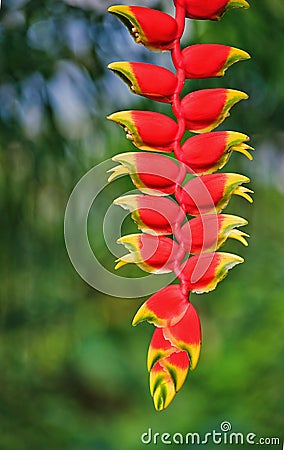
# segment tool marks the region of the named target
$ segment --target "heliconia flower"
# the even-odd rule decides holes
[[[219,249],[228,238],[232,238],[237,240],[247,246],[248,244],[245,238],[249,236],[249,235],[240,230],[236,229],[237,227],[244,226],[248,223],[247,220],[237,216],[225,214],[210,214],[208,215],[203,215],[192,219],[186,222],[181,229],[182,242],[186,251],[192,254],[196,254],[215,251]]]
[[[176,393],[180,390],[187,376],[190,362],[187,352],[181,350],[180,352],[174,353],[156,363],[153,367],[150,373],[150,391],[153,398],[155,410],[160,411],[168,407],[171,402],[174,398]]]
[[[169,152],[173,151],[175,141],[178,129],[178,125],[174,120],[163,114],[150,111],[128,110],[130,111],[122,111],[114,113],[106,118],[113,121],[124,127],[127,139],[131,140],[135,146],[142,150],[153,150],[165,152]]]
[[[131,217],[136,223],[139,229],[146,233],[157,235],[164,235],[173,234],[174,228],[182,223],[185,217],[184,213],[176,202],[169,198],[161,197],[157,202],[157,197],[149,195],[129,195],[117,198],[113,203],[131,212]]]
[[[240,101],[249,98],[247,94],[238,90],[223,88],[204,89],[191,92],[181,98],[185,79],[200,79],[224,76],[228,68],[236,62],[250,58],[249,53],[234,47],[217,44],[195,44],[182,50],[181,41],[187,17],[195,19],[220,20],[224,13],[233,8],[249,8],[248,0],[172,0],[176,6],[175,18],[160,11],[144,7],[120,5],[110,7],[109,11],[119,19],[129,30],[135,41],[151,50],[170,50],[174,71],[149,63],[120,61],[111,63],[108,67],[126,83],[132,92],[151,100],[169,104],[174,118],[157,112],[134,110],[115,112],[107,118],[123,127],[127,138],[139,149],[147,152],[126,152],[112,158],[118,165],[110,170],[109,182],[127,173],[140,193],[117,198],[114,203],[127,210],[142,232],[121,237],[117,242],[124,245],[129,253],[117,259],[116,269],[131,262],[148,273],[173,273],[176,283],[162,288],[141,305],[133,319],[132,326],[147,321],[156,327],[149,346],[147,364],[150,380],[150,390],[157,412],[167,408],[185,381],[189,370],[194,370],[198,363],[201,347],[201,328],[199,316],[189,299],[191,293],[199,294],[211,291],[227,276],[229,270],[244,261],[239,255],[216,251],[230,238],[237,240],[247,247],[249,235],[239,229],[248,222],[241,217],[221,213],[233,195],[239,195],[252,202],[250,195],[253,191],[242,185],[250,181],[248,177],[234,173],[213,173],[224,167],[233,151],[243,153],[250,161],[252,147],[248,146],[249,137],[245,134],[233,131],[214,131],[229,115],[231,108]],[[168,155],[163,155],[151,152],[174,153],[175,159]],[[187,138],[188,131],[195,135]]]
[[[144,7],[134,6],[117,5],[109,7],[108,11],[113,14],[127,26],[136,43],[142,44],[151,50],[170,50],[173,46],[178,36],[178,28],[176,20],[169,15],[160,11]]]
[[[225,278],[229,269],[233,268],[236,265],[244,262],[243,258],[233,254],[222,252],[214,252],[212,253],[205,253],[193,256],[186,261],[182,270],[178,276],[181,282],[185,283],[190,291],[198,294],[208,292],[214,290],[219,282]],[[172,340],[171,342],[176,345]]]
[[[185,77],[191,79],[196,79],[216,77],[220,77],[225,75],[225,71],[233,64],[239,61],[249,59],[250,55],[246,52],[237,48],[216,44],[197,44],[185,48],[182,52],[183,62],[183,66],[185,70]]]
[[[173,271],[175,262],[183,259],[185,252],[179,252],[179,246],[176,242],[169,238],[164,236],[156,236],[148,234],[132,234],[119,238],[117,242],[123,244],[130,252],[130,253],[117,259],[115,269],[117,269],[127,264],[132,263],[136,264],[139,267],[146,272],[153,273],[168,273]]]
[[[175,154],[178,160],[186,164],[188,171],[199,175],[212,173],[221,168],[226,164],[232,152],[234,151],[242,153],[252,161],[252,157],[249,151],[254,149],[245,143],[250,139],[247,135],[238,132],[230,131],[217,131],[215,132],[209,132],[194,136],[186,140],[180,149]]]
[[[167,286],[163,288],[149,298],[139,309],[134,317],[132,324],[134,326],[146,320],[158,327],[168,327],[174,325],[181,320],[189,306],[189,302],[188,297],[184,295],[180,284],[172,284],[174,285]]]
[[[193,132],[200,133],[208,132],[214,129],[224,121],[229,114],[229,110],[238,102],[243,99],[247,99],[248,95],[245,93],[237,90],[221,88],[215,88],[211,89],[204,89],[195,91],[186,95],[181,102],[181,110],[185,120],[187,129]]]
[[[236,8],[243,8],[247,9],[251,5],[245,0],[174,0],[175,4],[183,5],[186,9],[186,14],[188,18],[195,19],[216,20],[220,20],[225,13],[231,9]]]
[[[190,364],[190,371],[195,369],[199,359],[201,347],[201,329],[199,317],[197,312],[191,303],[190,303],[184,315],[180,321],[176,324],[170,327],[162,328],[164,335],[165,339],[168,339],[173,346],[185,351],[189,354]],[[188,261],[193,258],[192,256]]]
[[[171,71],[159,66],[151,64],[139,62],[115,62],[108,65],[108,68],[112,70],[116,74],[125,82],[126,82],[132,92],[150,99],[166,103],[172,103],[173,97],[177,83],[177,78]]]
[[[180,184],[184,180],[186,173],[184,165],[180,165],[176,160],[160,154],[137,152],[127,152],[113,157],[112,160],[121,164],[109,170],[109,172],[113,172],[108,179],[109,182],[121,175],[128,174],[130,175],[133,183],[140,191],[146,194],[157,195],[166,195],[173,194],[175,190],[176,184]]]
[[[219,213],[226,207],[230,199],[233,194],[245,197],[251,204],[253,201],[249,194],[254,192],[247,188],[240,185],[243,183],[247,183],[251,180],[243,175],[232,173],[219,173],[200,176],[193,178],[183,186],[178,188],[175,195],[178,202],[185,210],[189,214],[193,216],[197,216],[205,214]]]

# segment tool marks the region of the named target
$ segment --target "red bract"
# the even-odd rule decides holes
[[[132,181],[137,188],[144,193],[155,195],[163,195],[172,194],[175,192],[176,184],[180,184],[184,180],[186,173],[185,167],[178,164],[175,160],[160,154],[136,152],[129,152],[114,156],[112,160],[121,164],[109,170],[112,173],[107,181],[111,181],[121,175],[128,174],[131,176]]]
[[[145,195],[129,195],[118,198],[113,202],[118,205],[119,205],[132,213],[131,216],[136,223],[139,229],[147,233],[165,235],[173,234],[175,227],[179,226],[184,221],[185,215],[176,202],[168,198],[161,197],[157,204],[157,199],[155,196]]]
[[[113,14],[125,24],[137,43],[142,44],[152,50],[170,50],[173,46],[178,36],[178,27],[176,21],[169,15],[157,10],[136,6],[115,5],[109,8],[108,11]]]
[[[192,92],[184,97],[181,102],[181,110],[186,123],[186,128],[193,132],[202,133],[213,130],[225,120],[229,113],[230,108],[241,100],[249,97],[243,92],[231,89],[216,88],[214,89],[205,89]]]
[[[176,324],[170,327],[163,328],[164,337],[169,340],[171,344],[181,350],[188,352],[190,361],[190,369],[194,370],[198,362],[200,354],[201,342],[201,329],[199,317],[197,312],[191,303],[190,304],[181,320]]]
[[[153,295],[140,307],[135,316],[132,323],[134,326],[141,322],[146,320],[150,323],[152,323],[156,326],[161,327],[167,327],[172,326],[179,322],[186,312],[189,305],[188,297],[183,293],[180,284],[176,284],[165,287]]]
[[[228,270],[241,263],[244,261],[241,257],[233,254],[220,252],[206,253],[199,255],[193,256],[187,260],[181,272],[178,277],[187,287],[191,292],[200,293],[208,292],[214,290],[219,282],[225,278],[228,272]]]
[[[185,254],[183,250],[179,252],[179,245],[171,239],[164,236],[155,236],[147,234],[132,234],[121,238],[116,242],[123,244],[130,252],[130,253],[118,259],[115,268],[117,269],[127,264],[131,263],[138,264],[136,265],[146,272],[155,273],[167,273],[173,271],[175,263],[178,259],[182,260]]]
[[[231,173],[220,173],[218,174],[211,174],[193,178],[183,186],[178,188],[176,192],[176,198],[178,202],[184,209],[187,213],[193,216],[197,216],[202,214],[217,213],[221,212],[227,205],[230,199],[233,194],[241,196],[252,202],[252,200],[249,194],[253,191],[241,185],[250,181],[248,177],[242,175]]]
[[[223,15],[229,10],[235,8],[249,8],[249,3],[245,0],[174,0],[176,5],[180,5],[186,8],[186,14],[188,18],[197,19],[220,20]]]
[[[176,122],[167,116],[156,112],[148,111],[130,110],[132,111],[122,111],[114,113],[107,117],[108,119],[113,121],[124,127],[127,139],[131,140],[135,146],[142,150],[153,150],[167,152],[173,151],[178,127]]]
[[[209,132],[194,136],[186,140],[182,146],[175,153],[177,159],[186,164],[188,172],[194,173],[200,175],[212,173],[221,168],[226,164],[232,152],[234,151],[242,153],[250,159],[252,159],[252,157],[248,150],[254,150],[246,143],[249,139],[249,137],[241,133],[230,131],[219,131],[217,132]]]
[[[151,64],[136,62],[116,62],[109,64],[108,68],[110,69],[116,74],[125,82],[126,82],[132,92],[150,99],[166,103],[172,103],[175,90],[177,83],[177,78],[172,72],[162,67]]]
[[[133,110],[117,112],[107,117],[122,126],[126,132],[126,136],[137,147],[148,152],[131,152],[119,154],[112,159],[120,164],[112,169],[109,182],[122,175],[129,174],[134,185],[143,194],[127,195],[113,201],[128,211],[142,233],[124,236],[117,240],[130,252],[117,260],[116,269],[128,263],[134,263],[144,271],[154,273],[173,272],[179,283],[162,288],[142,304],[133,320],[133,326],[146,320],[156,327],[149,347],[147,364],[150,375],[150,390],[156,411],[164,410],[171,402],[185,381],[189,369],[194,370],[199,359],[201,344],[201,329],[199,317],[194,307],[190,302],[192,292],[199,294],[213,290],[233,266],[244,262],[242,257],[232,254],[217,251],[230,237],[246,245],[248,235],[238,228],[247,224],[246,220],[240,217],[221,213],[233,195],[240,195],[252,203],[251,190],[242,185],[251,181],[246,176],[233,173],[213,173],[225,166],[233,150],[252,159],[247,135],[234,131],[212,131],[226,119],[231,108],[239,101],[248,97],[244,92],[223,88],[205,89],[191,92],[182,98],[182,91],[186,79],[221,77],[230,66],[236,62],[250,58],[249,54],[237,48],[218,44],[195,44],[182,50],[180,44],[185,24],[185,18],[217,20],[229,9],[249,6],[246,0],[174,0],[176,7],[175,18],[156,10],[135,6],[113,5],[109,10],[127,26],[137,43],[141,43],[152,50],[170,50],[175,73],[159,66],[138,62],[113,62],[108,67],[126,82],[132,92],[150,99],[169,104],[174,115],[174,119],[158,112]],[[173,152],[176,160],[168,156],[149,152]],[[184,140],[187,130],[197,134]]]
[[[250,55],[244,51],[233,47],[215,44],[197,44],[185,48],[182,52],[183,62],[186,78],[193,79],[220,77],[224,75],[226,70],[234,63],[242,60],[249,59]]]
[[[237,229],[238,227],[246,225],[248,222],[244,219],[238,216],[223,214],[211,214],[209,215],[203,215],[190,220],[184,224],[181,230],[182,241],[186,251],[192,254],[196,254],[215,251],[223,245],[227,238],[232,238],[238,240],[246,246],[248,245],[246,240],[247,234]]]
[[[163,329],[161,328],[156,328],[153,334],[149,348],[147,358],[147,363],[148,371],[150,372],[155,364],[155,363],[164,358],[175,352],[180,351],[170,343],[170,341],[165,339]]]
[[[174,352],[167,357],[159,361],[159,364],[170,374],[174,384],[175,390],[177,392],[179,391],[184,383],[190,366],[190,362],[188,354],[186,351],[180,351],[178,352]]]

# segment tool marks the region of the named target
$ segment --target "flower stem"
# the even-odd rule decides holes
[[[180,42],[185,26],[185,8],[177,2],[176,9],[176,13],[175,18],[178,25],[178,37],[172,50],[172,60],[176,70],[177,84],[173,98],[172,108],[177,120],[178,126],[174,147],[174,154],[180,154],[181,150],[181,140],[183,137],[185,130],[185,122],[181,110],[181,94],[185,80],[185,71],[183,65],[183,61]],[[180,209],[180,220],[177,221],[173,231],[175,236],[179,242],[179,250],[176,257],[174,268],[175,274],[178,276],[181,270],[182,257],[184,254],[184,245],[181,233],[181,224],[186,214],[182,207]],[[186,166],[181,162],[181,172],[183,176],[179,183],[176,184],[176,192],[179,188],[186,174]],[[182,281],[182,291],[184,296],[188,297],[189,292],[187,287]]]

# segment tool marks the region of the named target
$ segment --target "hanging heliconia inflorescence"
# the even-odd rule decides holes
[[[110,7],[109,11],[125,24],[136,42],[156,51],[170,51],[175,69],[175,73],[159,66],[138,62],[113,62],[108,67],[126,82],[134,94],[171,105],[175,120],[158,112],[135,110],[119,111],[107,117],[123,127],[127,137],[141,152],[130,152],[119,154],[112,159],[120,164],[111,170],[110,181],[123,174],[129,174],[140,194],[122,196],[113,202],[130,212],[141,233],[124,236],[118,240],[130,252],[117,261],[116,269],[128,263],[135,263],[144,271],[154,273],[175,272],[178,283],[163,288],[152,296],[140,307],[133,320],[133,326],[145,320],[156,326],[150,345],[148,355],[148,368],[150,375],[150,389],[156,410],[162,410],[168,406],[185,381],[188,371],[196,367],[200,355],[201,331],[199,316],[190,300],[190,293],[204,293],[213,290],[231,268],[244,261],[240,256],[218,251],[219,247],[229,238],[235,239],[247,246],[246,234],[238,228],[248,224],[244,218],[221,213],[234,194],[253,202],[249,194],[253,191],[242,185],[251,181],[246,176],[234,173],[214,173],[225,165],[233,151],[239,152],[252,159],[247,135],[234,131],[212,131],[229,116],[229,110],[239,101],[247,98],[247,94],[233,89],[219,88],[198,90],[181,97],[185,80],[217,77],[221,77],[234,62],[251,58],[245,51],[229,46],[213,44],[198,44],[182,49],[180,42],[184,29],[186,18],[219,20],[227,10],[239,7],[248,8],[249,4],[244,0],[175,0],[175,18],[163,12],[144,7],[120,5]],[[193,135],[185,140],[184,135],[187,130]],[[167,152],[170,156],[155,152]]]

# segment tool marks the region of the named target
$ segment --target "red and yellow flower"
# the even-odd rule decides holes
[[[162,67],[151,64],[139,62],[115,62],[108,65],[107,67],[120,77],[129,86],[130,90],[134,93],[156,101],[167,103],[172,103],[177,83],[177,78],[172,72]]]
[[[237,216],[225,214],[209,214],[207,215],[202,215],[194,218],[186,222],[181,229],[182,242],[186,251],[191,254],[197,254],[216,251],[223,245],[228,238],[232,238],[240,241],[243,245],[247,246],[248,244],[245,238],[250,236],[237,228],[248,224],[247,220]]]
[[[221,213],[233,195],[240,195],[252,203],[251,190],[242,185],[250,181],[248,177],[233,173],[213,173],[225,166],[233,150],[251,158],[248,135],[233,131],[212,131],[224,121],[235,104],[248,97],[244,92],[223,88],[205,89],[192,92],[181,98],[185,80],[223,76],[228,68],[236,62],[250,58],[249,54],[237,48],[218,44],[196,44],[181,50],[180,41],[185,25],[185,18],[219,20],[225,12],[233,8],[249,8],[247,0],[174,0],[176,7],[175,19],[163,12],[144,7],[119,5],[110,7],[109,11],[126,25],[136,42],[144,45],[151,50],[170,50],[176,73],[159,66],[138,62],[113,62],[108,67],[126,82],[132,92],[152,100],[170,104],[176,120],[158,112],[129,110],[112,113],[108,118],[124,128],[127,137],[138,148],[146,153],[133,152],[123,153],[112,158],[120,164],[112,169],[109,181],[128,173],[133,183],[143,193],[119,197],[114,202],[130,212],[142,234],[131,234],[120,238],[117,242],[124,245],[130,253],[117,259],[116,269],[132,262],[146,272],[160,273],[173,272],[180,284],[173,284],[161,289],[150,297],[139,309],[133,319],[133,326],[146,320],[156,327],[149,347],[147,364],[150,375],[150,390],[156,410],[163,410],[169,405],[185,381],[188,371],[195,368],[199,360],[201,344],[201,328],[198,313],[189,300],[191,292],[199,294],[213,290],[234,266],[244,261],[239,255],[217,251],[230,237],[247,246],[247,234],[238,229],[248,223],[241,217]],[[173,152],[177,161],[167,156],[147,151],[168,153]],[[186,130],[197,134],[184,141]],[[197,217],[188,219],[187,214]]]
[[[186,14],[188,18],[202,20],[220,20],[225,13],[231,9],[236,8],[243,8],[247,9],[251,5],[245,0],[201,0],[174,0],[176,5],[180,5],[186,8]]]
[[[128,249],[130,253],[117,259],[115,269],[117,269],[127,264],[132,263],[136,264],[139,267],[146,272],[153,273],[168,273],[174,270],[174,266],[178,259],[182,260],[186,252],[180,252],[179,246],[176,242],[169,238],[164,236],[156,236],[148,234],[131,234],[119,238],[117,242],[123,244]]]
[[[168,235],[173,234],[175,227],[181,225],[185,217],[185,215],[177,203],[170,198],[160,197],[157,204],[157,198],[154,196],[140,194],[136,195],[129,195],[117,198],[113,203],[131,212],[131,216],[141,231],[155,235]]]
[[[249,189],[242,186],[243,183],[247,183],[251,180],[243,175],[232,173],[219,173],[217,174],[209,174],[193,178],[183,186],[179,187],[175,194],[178,202],[184,209],[187,213],[193,216],[197,216],[205,214],[219,213],[226,207],[233,195],[238,195],[243,197],[251,203],[253,202],[252,197],[248,194],[254,192]]]
[[[117,123],[123,127],[126,132],[127,139],[131,140],[135,146],[142,150],[154,150],[164,152],[169,152],[173,151],[178,129],[178,125],[174,120],[163,114],[155,112],[149,111],[129,110],[131,111],[122,111],[114,113],[106,118]]]
[[[227,275],[229,270],[238,264],[243,263],[244,259],[238,255],[222,252],[213,252],[193,256],[186,261],[182,270],[178,277],[187,287],[192,292],[200,294],[214,290],[219,282],[223,280]]]
[[[197,44],[185,48],[182,52],[183,62],[186,78],[191,79],[196,79],[216,77],[220,77],[225,75],[225,71],[233,64],[239,61],[249,59],[250,55],[246,52],[237,48],[216,44]]]
[[[184,97],[181,102],[181,110],[186,123],[186,129],[193,132],[202,133],[211,131],[221,124],[229,114],[229,110],[237,103],[241,100],[249,98],[247,94],[237,90],[221,88],[215,88],[211,89],[205,89],[192,92]]]
[[[154,294],[140,307],[135,316],[132,323],[135,326],[145,320],[153,324],[158,327],[169,327],[174,325],[180,321],[186,312],[189,305],[188,296],[184,294],[180,284],[175,284],[165,287]]]
[[[176,160],[160,154],[152,153],[132,152],[128,152],[114,156],[112,160],[121,164],[109,170],[112,173],[107,181],[111,181],[120,176],[125,174],[129,174],[134,185],[142,192],[146,194],[157,195],[166,195],[173,194],[175,191],[176,185],[181,183],[184,179],[186,174],[185,167],[178,164]]]
[[[178,349],[171,344],[170,340],[165,339],[164,334],[164,329],[160,327],[155,329],[152,337],[148,351],[147,360],[147,367],[149,372],[151,371],[154,365],[162,359],[167,357],[173,353],[179,351]]]
[[[178,37],[178,28],[176,20],[167,14],[160,11],[144,7],[134,6],[117,5],[109,8],[108,11],[114,15],[126,25],[137,44],[142,44],[151,50],[169,50],[173,48],[175,42]]]
[[[191,302],[182,319],[176,324],[170,327],[164,328],[163,331],[165,338],[169,340],[173,346],[177,347],[178,349],[186,351],[188,353],[190,361],[190,370],[194,370],[196,367],[200,356],[201,344],[201,329],[200,320],[197,312]]]
[[[186,140],[182,146],[175,153],[178,160],[186,164],[188,172],[194,173],[198,175],[210,174],[222,168],[227,162],[232,152],[235,151],[244,154],[248,159],[252,160],[252,157],[249,151],[254,149],[246,143],[249,139],[249,137],[242,133],[231,131],[217,131],[215,132],[209,132],[194,136]]]

